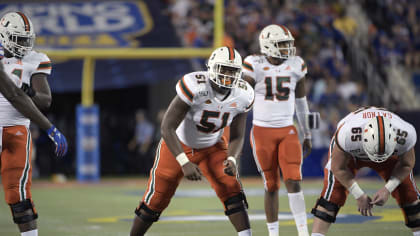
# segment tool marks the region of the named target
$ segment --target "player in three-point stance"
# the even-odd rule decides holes
[[[135,211],[136,215],[131,230],[131,236],[144,235],[147,230],[159,217],[162,211],[167,207],[183,176],[190,180],[196,181],[204,177],[208,180],[219,198],[224,205],[225,213],[233,225],[239,236],[250,236],[251,232],[247,209],[246,199],[238,179],[236,164],[243,146],[247,113],[252,107],[254,100],[254,92],[251,86],[241,79],[241,68],[242,60],[240,55],[235,49],[228,47],[222,47],[215,50],[211,55],[208,62],[208,71],[193,72],[184,76],[176,86],[177,94],[166,111],[161,127],[163,139],[158,146],[154,165],[151,170],[147,189],[140,204]],[[222,138],[223,130],[225,126],[230,126],[230,133],[229,146],[226,139]]]
[[[324,170],[324,185],[321,195],[312,211],[315,216],[312,231],[312,236],[322,236],[326,234],[331,224],[334,223],[339,210],[344,205],[349,191],[354,196],[357,202],[359,212],[365,216],[372,216],[371,210],[374,205],[383,206],[387,201],[390,195],[396,199],[404,214],[406,226],[412,229],[414,235],[420,235],[420,203],[419,198],[420,194],[414,180],[412,171],[415,161],[414,146],[416,142],[416,131],[414,127],[395,114],[382,108],[366,107],[351,113],[339,122],[337,130],[331,141],[329,153],[329,159]],[[355,179],[356,172],[363,167],[368,167],[374,170],[387,182],[371,198],[361,189]]]
[[[278,211],[278,191],[280,187],[280,168],[288,194],[290,208],[296,223],[299,236],[304,236],[308,235],[306,211],[304,197],[300,184],[302,177],[301,169],[302,163],[302,147],[299,140],[297,131],[293,123],[293,117],[296,109],[297,117],[304,134],[303,148],[304,158],[311,152],[311,133],[306,118],[310,113],[308,107],[305,93],[305,76],[307,72],[306,64],[301,57],[295,55],[294,39],[291,33],[286,27],[277,25],[269,25],[262,30],[259,36],[260,50],[263,55],[251,55],[245,58],[243,65],[244,80],[248,81],[254,88],[256,96],[253,111],[253,126],[250,137],[255,161],[264,181],[265,193],[264,203],[268,230],[270,236],[279,236]]]
[[[47,76],[51,71],[51,63],[46,55],[32,50],[35,35],[32,23],[28,17],[20,12],[12,12],[4,15],[0,20],[0,39],[4,52],[0,62],[0,161],[2,181],[6,202],[10,205],[13,221],[17,224],[22,236],[38,236],[37,220],[38,216],[31,197],[31,175],[32,171],[31,160],[32,142],[29,127],[30,121],[34,122],[42,129],[46,131],[56,146],[56,154],[63,157],[67,151],[67,143],[65,138],[37,108],[44,109],[49,108],[51,101],[51,94],[47,80]]]

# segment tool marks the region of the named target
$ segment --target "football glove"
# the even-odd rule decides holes
[[[50,129],[47,130],[47,133],[50,139],[55,143],[56,147],[55,154],[59,157],[60,157],[64,156],[67,152],[68,146],[65,136],[53,125]]]

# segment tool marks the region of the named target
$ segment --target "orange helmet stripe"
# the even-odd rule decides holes
[[[25,26],[25,31],[30,31],[30,26],[28,18],[21,12],[15,12],[21,16],[24,22]]]
[[[382,116],[377,116],[378,129],[379,133],[378,132],[379,138],[378,136],[379,146],[379,154],[382,155],[385,153],[385,136],[384,125],[384,121]]]
[[[286,36],[287,35],[288,36],[289,35],[289,31],[288,30],[285,26],[281,25],[279,25],[283,30]]]
[[[228,47],[227,46],[229,53],[229,60],[234,60],[235,58],[235,53],[233,49],[234,48]]]

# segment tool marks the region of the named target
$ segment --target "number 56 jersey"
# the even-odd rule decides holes
[[[182,143],[192,148],[200,149],[212,146],[219,141],[223,133],[223,128],[230,125],[235,116],[242,113],[247,112],[252,108],[254,101],[254,91],[250,85],[244,81],[239,80],[226,96],[219,96],[212,88],[208,73],[204,71],[186,74],[177,84],[176,87],[177,95],[186,103],[190,106],[190,109],[176,131],[178,137]]]
[[[370,160],[363,149],[362,136],[363,129],[366,123],[368,123],[370,119],[379,116],[387,117],[391,122],[396,135],[397,144],[393,155],[401,155],[413,148],[416,142],[416,131],[414,127],[394,113],[381,108],[371,107],[363,108],[351,113],[341,120],[338,124],[334,142],[344,151],[361,160],[369,161]]]

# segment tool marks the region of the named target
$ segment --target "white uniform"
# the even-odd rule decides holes
[[[24,56],[21,60],[13,57],[9,58],[3,57],[1,60],[4,66],[4,70],[11,80],[12,79],[16,86],[21,87],[23,83],[30,85],[31,76],[37,73],[44,73],[50,76],[51,72],[51,62],[49,58],[45,54],[35,51],[31,51],[28,55]],[[23,125],[29,128],[30,120],[25,117],[13,107],[7,99],[0,93],[0,127],[14,126],[19,125]]]
[[[252,107],[254,100],[254,91],[250,85],[243,81],[238,81],[237,85],[231,89],[230,93],[226,98],[222,99],[217,98],[215,92],[211,87],[209,76],[207,71],[188,73],[180,80],[176,86],[177,93],[180,98],[191,107],[185,118],[176,131],[177,135],[181,142],[190,147],[198,149],[212,146],[219,141],[223,133],[223,128],[230,125],[234,117],[239,114],[249,111]]]
[[[307,68],[302,58],[298,56],[291,57],[279,65],[273,65],[268,62],[265,56],[261,55],[253,55],[246,57],[243,63],[243,74],[249,76],[255,80],[255,105],[253,111],[253,124],[262,127],[280,128],[293,125],[293,117],[295,109],[295,92],[296,84],[307,74]]]
[[[349,114],[338,123],[338,127],[335,139],[336,144],[344,151],[347,152],[356,158],[362,160],[371,161],[363,150],[362,135],[363,129],[365,125],[370,119],[380,115],[389,119],[391,122],[395,130],[397,139],[397,144],[393,155],[401,155],[413,148],[416,142],[416,131],[414,127],[394,113],[380,108],[372,107],[367,108],[363,108]]]

